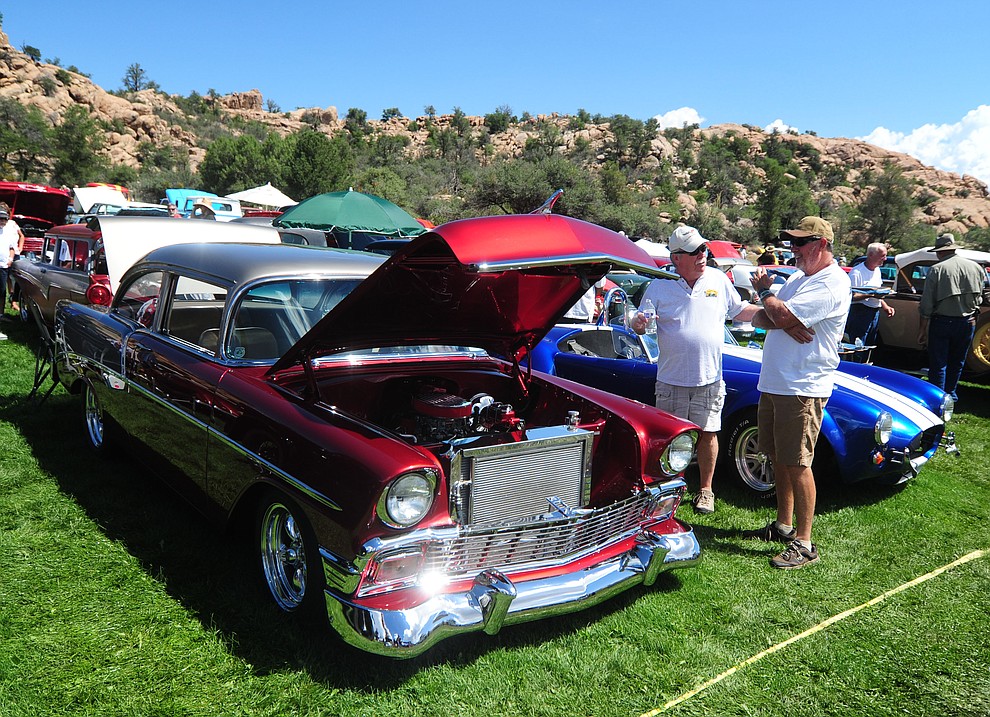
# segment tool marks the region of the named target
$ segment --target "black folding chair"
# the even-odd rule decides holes
[[[38,397],[39,405],[47,399],[58,385],[57,374],[54,361],[55,353],[55,343],[37,305],[33,302],[24,300],[36,324],[39,334],[39,344],[36,350],[35,359],[35,369],[33,387],[27,398],[28,402]],[[43,385],[50,380],[51,384],[45,389]]]

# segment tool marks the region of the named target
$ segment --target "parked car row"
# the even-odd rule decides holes
[[[652,407],[657,344],[624,328],[628,296],[662,273],[648,254],[624,237],[601,227],[556,215],[522,215],[457,220],[386,248],[391,256],[329,248],[324,230],[117,216],[49,230],[36,257],[16,261],[14,274],[26,301],[54,330],[56,379],[81,398],[80,429],[96,453],[124,450],[162,477],[212,522],[253,527],[245,545],[274,604],[283,612],[321,618],[349,645],[392,657],[413,657],[453,634],[497,631],[507,625],[586,608],[637,585],[652,585],[662,572],[696,565],[702,550],[692,528],[675,516],[687,488],[682,475],[693,459],[698,427]],[[851,483],[874,479],[898,484],[915,476],[943,440],[952,400],[925,382],[872,366],[843,364],[819,441],[820,472]],[[761,352],[737,346],[727,333],[724,468],[759,493],[773,489],[773,468],[756,449],[755,401]],[[600,326],[554,326],[586,289],[607,275],[614,285]]]

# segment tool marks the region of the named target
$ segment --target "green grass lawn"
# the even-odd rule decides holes
[[[706,555],[697,568],[666,574],[651,588],[631,591],[604,605],[566,617],[507,628],[492,638],[480,633],[451,640],[419,659],[401,662],[369,656],[342,645],[330,633],[297,626],[270,606],[239,543],[211,528],[137,462],[93,459],[82,440],[78,398],[58,390],[41,406],[24,402],[33,377],[34,328],[4,323],[10,341],[0,343],[0,710],[4,717],[51,715],[656,715],[664,705],[786,639],[976,550],[989,550],[990,478],[986,464],[990,439],[990,387],[966,383],[954,426],[962,450],[958,457],[941,453],[905,488],[823,487],[814,531],[823,560],[803,571],[774,571],[767,565],[775,547],[739,538],[739,530],[764,524],[773,514],[772,502],[717,481],[718,509],[712,516],[695,517],[687,506],[678,513],[697,528]],[[990,715],[990,555],[984,555],[895,594],[740,669],[663,713],[675,715]]]

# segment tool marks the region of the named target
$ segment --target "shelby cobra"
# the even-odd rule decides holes
[[[697,563],[701,551],[691,528],[673,517],[686,488],[681,475],[692,459],[697,427],[642,404],[525,369],[523,358],[584,291],[613,267],[642,267],[653,261],[625,238],[603,228],[561,216],[530,215],[455,221],[414,240],[388,260],[370,254],[285,245],[189,244],[157,248],[124,274],[110,309],[63,302],[56,313],[57,367],[61,383],[82,395],[84,428],[93,449],[124,445],[216,522],[251,515],[258,568],[280,610],[323,615],[346,642],[369,651],[402,658],[419,654],[443,638],[581,609],[638,584],[652,584],[660,572]]]
[[[818,480],[834,476],[847,484],[868,479],[895,484],[911,479],[937,450],[954,407],[951,397],[929,383],[895,371],[871,365],[841,361],[834,391],[826,406],[821,433],[816,447],[815,470]],[[534,369],[653,405],[655,401],[656,361],[659,353],[654,336],[639,336],[622,325],[622,310],[613,325],[556,326],[530,354]],[[757,449],[756,409],[759,399],[757,385],[763,350],[739,345],[727,330],[723,356],[723,375],[727,392],[723,412],[720,462],[723,468],[756,492],[768,492],[774,488],[772,465]],[[619,289],[606,298],[606,306],[625,305]],[[946,436],[947,448],[955,450],[951,433]]]

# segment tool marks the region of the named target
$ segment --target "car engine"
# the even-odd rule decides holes
[[[522,430],[525,426],[525,421],[517,416],[512,405],[497,401],[487,393],[479,393],[468,399],[449,392],[441,386],[429,383],[419,383],[412,388],[409,398],[410,412],[400,417],[394,430],[412,443],[430,443],[443,442],[484,433],[501,433]]]

